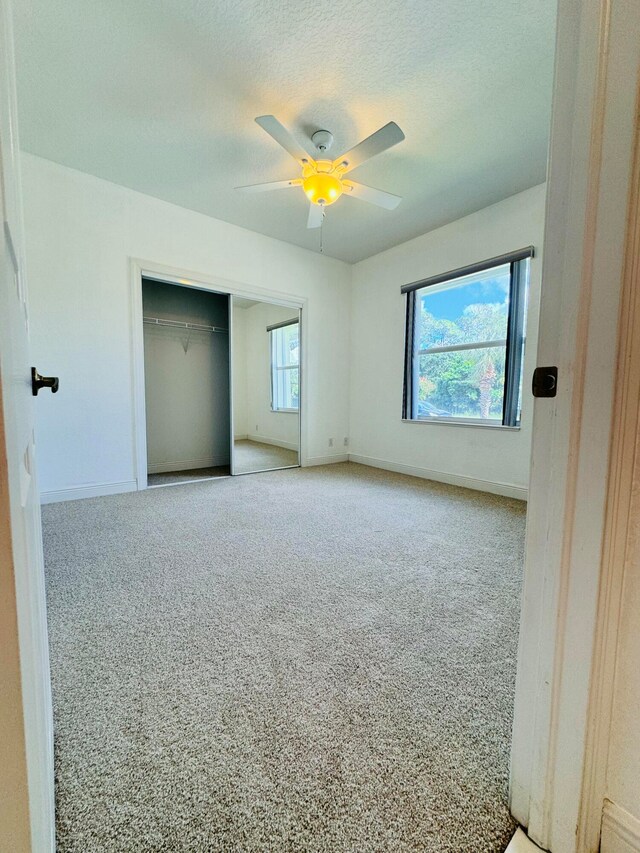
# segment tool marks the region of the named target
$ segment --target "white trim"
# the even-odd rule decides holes
[[[588,736],[578,837],[580,849],[588,849],[597,843],[601,826],[601,805],[605,796],[612,716],[612,706],[626,573],[637,563],[636,539],[632,523],[638,512],[637,498],[640,475],[640,459],[637,437],[640,430],[640,342],[635,331],[640,325],[640,296],[637,285],[640,273],[640,118],[636,130],[633,176],[631,186],[625,254],[624,280],[620,309],[619,344],[615,383],[616,392],[613,417],[614,430],[612,439],[607,502],[607,511],[598,607],[598,614],[588,724]],[[640,105],[640,85],[637,98]]]
[[[46,491],[41,493],[41,503],[44,504],[110,495],[128,492],[137,491],[138,485],[135,480],[119,482],[98,484],[89,486],[74,487],[66,489],[54,491]]]
[[[503,431],[513,431],[517,432],[521,429],[520,425],[513,426],[504,424],[498,419],[493,420],[489,419],[479,419],[448,417],[430,417],[426,418],[402,418],[402,423],[413,424],[434,424],[451,426],[474,427],[479,427],[483,429],[497,429]]]
[[[506,849],[505,853],[540,853],[541,848],[540,848],[519,828],[518,828]]]
[[[602,853],[636,853],[640,853],[640,821],[620,806],[609,800],[605,799],[602,815]],[[619,841],[625,846],[621,851]]]
[[[136,258],[131,258],[132,264],[136,266],[142,276],[171,284],[175,284],[218,293],[222,295],[230,295],[300,309],[306,305],[307,301],[306,297],[295,296],[279,291],[274,291],[259,287],[253,285],[203,273],[160,264],[147,260]]]
[[[181,269],[134,257],[129,257],[131,298],[130,338],[132,369],[132,436],[134,447],[134,463],[138,489],[147,489],[147,462],[144,364],[144,345],[142,315],[142,277],[147,277],[160,281],[194,288],[293,308],[299,311],[301,347],[300,372],[300,444],[299,453],[300,465],[305,464],[307,442],[308,414],[307,396],[303,388],[303,377],[306,376],[308,355],[302,342],[306,339],[308,318],[306,308],[309,299],[197,272]],[[231,391],[231,431],[229,435],[233,436],[233,395]],[[232,339],[233,331],[230,323],[230,350],[232,350]],[[230,299],[230,321],[232,317],[232,300]],[[232,361],[232,352],[230,352],[230,370]]]
[[[171,488],[179,486],[201,483],[210,483],[210,482],[229,478],[232,476],[230,472],[226,474],[214,475],[206,477],[202,477],[191,479],[187,479],[171,482],[148,484],[147,489],[158,489]]]
[[[132,402],[132,432],[134,467],[138,490],[147,489],[147,441],[146,418],[144,351],[143,307],[142,294],[142,277],[143,269],[140,263],[132,259],[130,263],[131,277],[131,304],[130,337],[132,380],[131,384]]]
[[[341,454],[313,457],[308,457],[305,461],[301,463],[301,467],[313,467],[336,463],[340,463],[349,461],[349,455],[345,453]]]
[[[234,324],[234,315],[233,300],[229,294],[227,298],[228,342],[228,376],[229,398],[229,472],[232,477],[235,472],[234,448],[235,444],[235,423],[236,419],[235,406],[234,379],[234,359],[233,355],[234,347],[234,338],[233,334]]]
[[[228,454],[213,456],[197,460],[175,461],[148,464],[148,474],[161,473],[165,473],[186,470],[184,471],[203,468],[224,466],[230,464],[230,458]]]
[[[249,433],[244,438],[250,441],[271,445],[294,451],[298,450],[297,444],[278,439],[263,436],[257,433]]]
[[[528,496],[528,490],[521,486],[469,477],[381,459],[373,457],[350,453],[349,461],[367,466],[409,475],[421,478],[463,487],[479,491],[487,492],[526,501]]]

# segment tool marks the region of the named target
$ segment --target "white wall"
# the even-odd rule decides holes
[[[348,346],[350,266],[337,261],[181,208],[30,155],[22,155],[33,358],[41,373],[60,376],[60,393],[37,399],[37,431],[41,489],[45,499],[61,499],[136,487],[133,413],[130,257],[245,284],[248,288],[306,299],[309,342],[307,357],[308,416],[303,422],[303,452],[308,463],[340,459],[341,441],[330,451],[327,439],[348,434]]]
[[[133,412],[130,257],[243,284],[266,296],[273,292],[307,300],[307,370],[304,388],[308,416],[303,419],[303,454],[309,463],[345,458],[344,438],[349,436],[352,459],[524,497],[527,488],[531,431],[531,400],[525,395],[521,431],[401,422],[404,319],[404,299],[400,294],[401,284],[532,243],[538,250],[532,266],[525,383],[534,364],[545,187],[537,187],[359,263],[355,267],[183,209],[27,154],[23,156],[28,273],[30,277],[34,361],[42,373],[60,375],[60,393],[38,399],[38,434],[42,489],[46,500],[136,488]],[[248,406],[246,422],[241,409],[236,414],[235,434],[251,434]]]
[[[191,330],[167,326],[144,324],[145,402],[146,406],[147,469],[150,473],[230,465],[229,333]],[[153,281],[143,281],[143,316],[228,329],[228,297],[192,288]]]
[[[356,264],[353,269],[351,316],[351,459],[472,487],[525,497],[528,485],[531,438],[532,397],[524,393],[521,429],[515,431],[479,426],[427,423],[406,423],[401,420],[403,381],[405,299],[399,291],[402,285],[532,244],[537,252],[531,263],[531,281],[524,372],[525,389],[535,365],[545,194],[545,185],[540,185],[471,215]]]

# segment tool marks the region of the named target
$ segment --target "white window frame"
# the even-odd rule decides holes
[[[280,329],[290,325],[297,325],[299,333],[299,319],[293,319],[282,323],[276,324],[267,328],[270,336],[270,361],[271,395],[270,406],[272,412],[298,414],[299,412],[299,403],[297,407],[278,407],[276,404],[278,383],[277,374],[293,370],[298,370],[298,378],[300,375],[300,365],[298,357],[298,364],[284,365],[279,365],[276,349],[277,334]]]

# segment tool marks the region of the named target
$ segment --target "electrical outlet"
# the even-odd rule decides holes
[[[347,447],[348,447],[349,443],[349,439],[348,437],[344,437],[344,446]]]
[[[328,445],[331,449],[334,445],[334,440],[333,438],[329,438],[328,443]]]
[[[258,424],[256,424],[255,431],[256,429],[256,433],[259,431]]]

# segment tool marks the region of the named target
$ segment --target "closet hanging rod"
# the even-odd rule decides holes
[[[143,316],[143,322],[148,324],[162,326],[199,331],[215,332],[224,333],[228,333],[228,328],[185,322],[177,321],[159,318]]]

